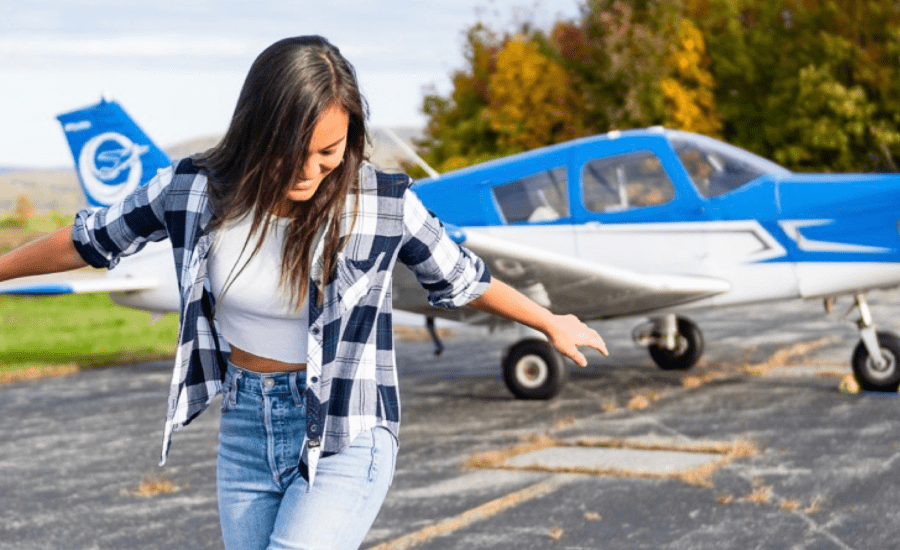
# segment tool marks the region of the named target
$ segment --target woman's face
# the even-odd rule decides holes
[[[301,179],[295,182],[287,193],[287,199],[293,201],[306,201],[313,197],[324,178],[339,165],[343,158],[346,146],[349,121],[348,113],[338,104],[334,104],[324,112],[314,128],[309,147],[309,154],[302,168]]]

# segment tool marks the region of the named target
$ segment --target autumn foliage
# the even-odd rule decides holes
[[[835,171],[897,170],[900,140],[900,4],[890,0],[587,0],[577,20],[559,21],[546,31],[526,25],[505,33],[477,23],[468,30],[464,66],[452,75],[453,89],[449,95],[427,94],[422,108],[429,121],[422,147],[426,159],[441,171],[582,136],[620,129],[658,125],[712,135],[756,152],[796,170]]]

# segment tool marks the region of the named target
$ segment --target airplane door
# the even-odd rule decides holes
[[[580,211],[582,222],[575,227],[578,252],[582,258],[600,263],[611,264],[650,273],[664,273],[696,271],[698,261],[703,261],[705,254],[703,238],[693,228],[683,222],[685,205],[689,200],[678,200],[679,192],[661,155],[643,139],[638,146],[624,147],[614,154],[592,157],[588,152],[573,159],[573,171],[578,179],[578,197],[572,199]]]

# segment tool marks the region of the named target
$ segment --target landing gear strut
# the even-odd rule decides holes
[[[639,345],[647,346],[652,359],[663,370],[685,370],[690,368],[701,358],[704,348],[704,341],[702,333],[696,323],[684,317],[676,317],[673,313],[655,319],[636,328],[632,335],[635,342]]]
[[[860,293],[855,296],[856,306],[859,310],[860,318],[857,322],[861,338],[854,350],[852,358],[852,364],[855,377],[861,389],[871,391],[896,392],[900,383],[900,338],[895,333],[877,330],[872,318],[865,294]]]

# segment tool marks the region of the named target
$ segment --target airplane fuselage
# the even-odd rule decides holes
[[[421,182],[415,188],[424,203],[446,222],[460,227],[467,234],[479,233],[601,265],[610,265],[640,273],[714,277],[730,283],[729,291],[660,310],[671,311],[730,306],[776,300],[830,296],[900,285],[900,239],[897,210],[900,193],[900,176],[880,174],[795,174],[748,153],[698,135],[650,129],[587,138],[507,158]],[[596,311],[592,317],[622,316]]]

